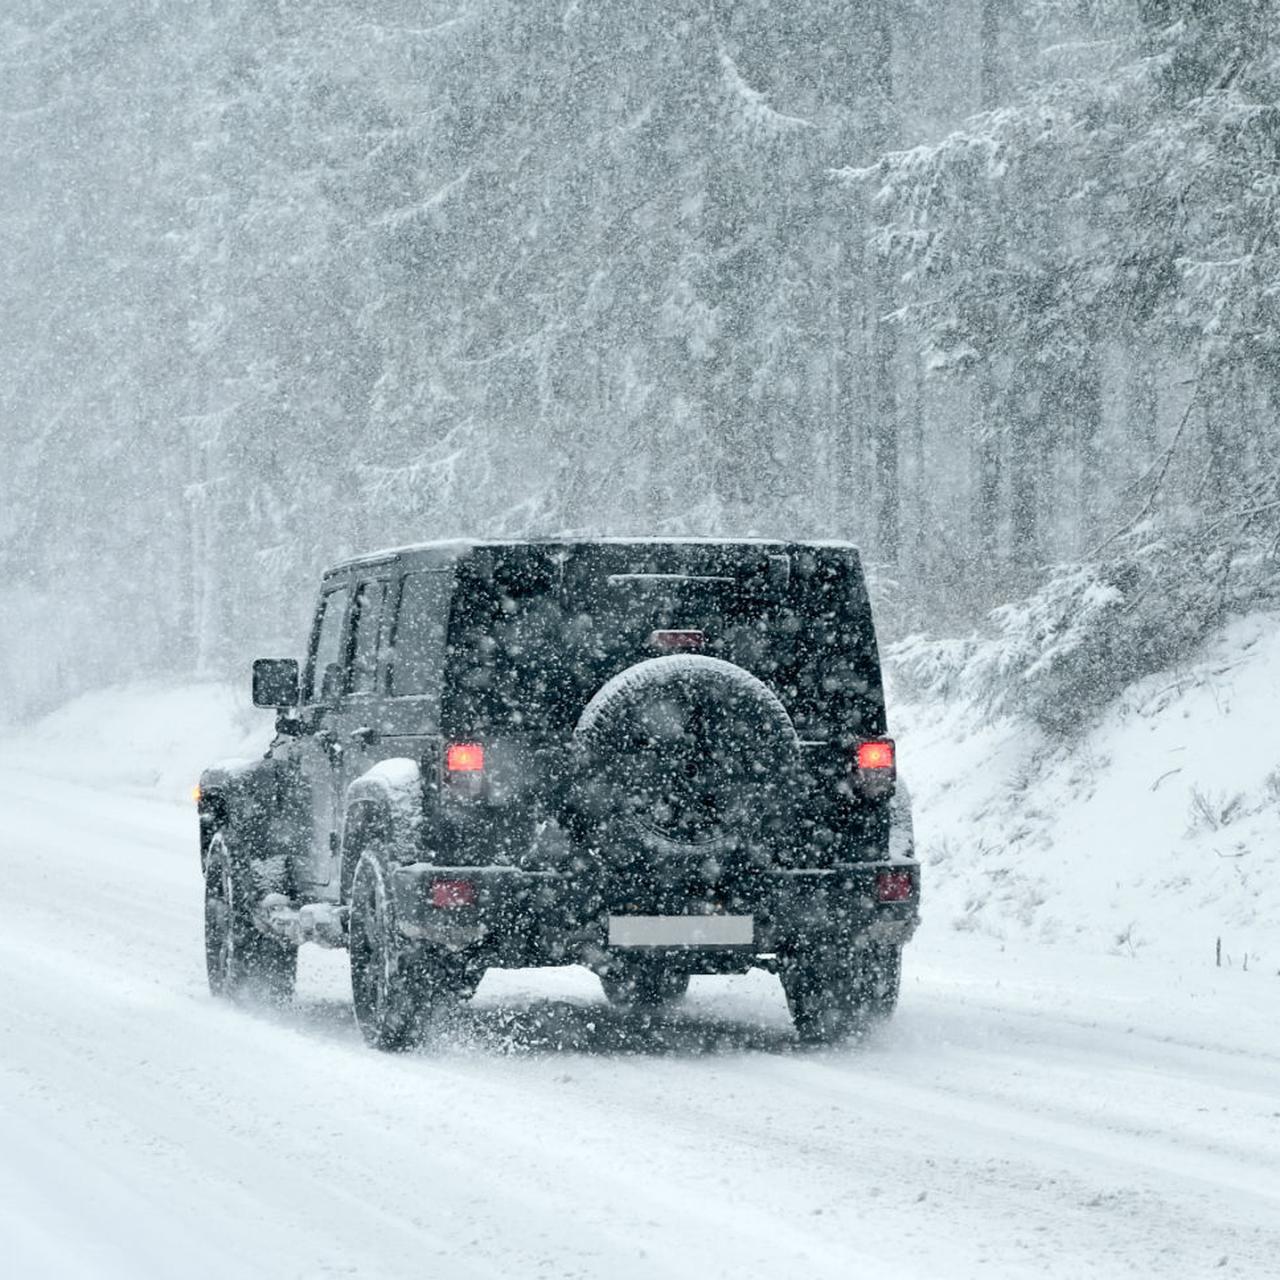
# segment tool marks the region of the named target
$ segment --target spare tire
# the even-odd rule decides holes
[[[794,725],[780,700],[763,682],[735,664],[701,655],[675,655],[642,661],[604,684],[585,708],[575,728],[577,812],[586,825],[586,843],[614,863],[671,859],[700,861],[709,879],[720,861],[735,854],[749,856],[762,836],[782,820],[780,807],[791,794],[799,744]]]

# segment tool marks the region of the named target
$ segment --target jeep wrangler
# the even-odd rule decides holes
[[[488,967],[584,964],[598,974],[609,1001],[647,1007],[682,996],[692,974],[728,974],[760,966],[779,975],[799,1037],[829,1043],[890,1014],[898,997],[902,949],[918,924],[919,878],[906,790],[897,779],[869,602],[857,552],[846,544],[691,540],[568,539],[555,541],[435,542],[349,560],[324,574],[304,660],[263,658],[253,664],[253,703],[276,710],[276,736],[262,760],[215,765],[201,776],[198,802],[208,978],[214,994],[290,997],[302,942],[348,947],[355,1015],[367,1043],[387,1050],[409,1045],[475,988]]]

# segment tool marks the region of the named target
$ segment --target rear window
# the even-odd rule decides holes
[[[389,660],[389,691],[392,696],[430,695],[437,689],[443,669],[445,653],[446,612],[452,588],[452,576],[444,571],[410,572],[403,580]]]
[[[884,732],[876,648],[860,570],[852,553],[839,549],[794,549],[785,557],[754,552],[735,560],[718,546],[634,549],[620,546],[585,548],[561,559],[554,574],[477,574],[456,595],[449,637],[452,706],[447,713],[454,728],[467,734],[525,730],[567,734],[594,692],[618,671],[664,651],[650,642],[654,632],[702,632],[700,652],[738,664],[768,684],[785,704],[801,737],[819,740]]]

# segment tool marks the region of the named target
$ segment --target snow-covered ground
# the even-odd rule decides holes
[[[265,722],[223,689],[138,689],[95,694],[0,745],[0,1224],[5,1274],[17,1277],[706,1277],[1274,1277],[1280,1270],[1280,985],[1276,972],[1275,811],[1268,808],[1280,664],[1273,624],[1260,620],[1231,629],[1198,670],[1140,687],[1076,755],[1052,756],[1011,725],[974,731],[955,709],[908,708],[896,723],[919,801],[920,838],[931,859],[925,927],[909,953],[902,1006],[894,1025],[867,1044],[822,1052],[796,1049],[777,982],[764,976],[695,980],[689,999],[648,1023],[608,1009],[592,976],[578,970],[490,975],[450,1043],[400,1057],[364,1049],[352,1023],[343,954],[305,951],[296,1006],[272,1017],[229,1009],[208,997],[202,971],[200,887],[188,787],[206,759],[253,751]],[[1227,799],[1245,797],[1217,827],[1191,812],[1196,795]],[[1216,969],[1211,948],[1219,932],[1233,963]]]
[[[1061,745],[1019,721],[982,722],[981,714],[965,704],[896,705],[893,716],[918,812],[934,922],[1002,937],[1068,942],[1089,951],[1107,950],[1160,963],[1185,961],[1192,969],[1215,962],[1220,938],[1223,965],[1280,971],[1280,616],[1257,615],[1232,622],[1193,661],[1135,684],[1080,741]]]

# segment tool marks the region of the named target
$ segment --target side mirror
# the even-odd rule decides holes
[[[257,707],[275,708],[296,707],[299,702],[299,670],[297,659],[256,659],[253,664],[252,687],[252,702]]]

